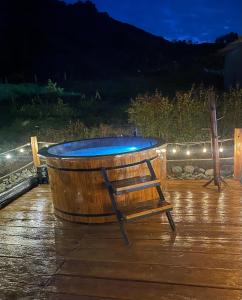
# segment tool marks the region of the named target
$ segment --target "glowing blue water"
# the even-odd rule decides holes
[[[128,152],[131,152],[139,150],[143,148],[142,146],[102,146],[104,147],[87,148],[79,149],[71,151],[66,152],[61,155],[66,157],[71,156],[77,156],[75,157],[82,156],[92,156],[107,155],[120,154]]]

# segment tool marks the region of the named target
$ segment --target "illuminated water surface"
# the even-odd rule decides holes
[[[123,153],[136,151],[142,149],[142,147],[136,146],[102,146],[104,147],[99,147],[87,148],[79,149],[63,153],[63,156],[93,156],[106,155],[121,154]]]

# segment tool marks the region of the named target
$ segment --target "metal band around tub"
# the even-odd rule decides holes
[[[55,210],[63,214],[69,215],[71,216],[86,217],[90,218],[91,217],[104,217],[111,216],[115,215],[115,213],[111,213],[97,214],[84,214],[76,213],[66,212],[59,209],[55,207]]]
[[[47,165],[48,167],[57,170],[64,171],[81,172],[95,172],[100,171],[103,169],[101,168],[97,168],[83,169],[85,168],[80,169],[64,168],[60,168],[52,166],[48,164]],[[130,167],[138,165],[144,163],[146,163],[146,160],[144,160],[134,163],[123,165],[111,167],[107,167],[104,169],[109,170],[118,169]],[[151,161],[159,157],[157,156],[159,155],[155,156],[148,160],[150,160]]]

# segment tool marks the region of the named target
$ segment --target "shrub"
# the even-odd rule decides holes
[[[46,102],[41,99],[42,98],[36,97],[32,99],[32,103],[28,104],[25,104],[20,107],[18,111],[18,116],[23,118],[26,119],[38,120],[42,119],[55,118],[63,119],[67,120],[72,118],[74,116],[74,112],[72,108],[60,98],[57,99],[56,102]]]
[[[59,96],[63,95],[64,89],[58,86],[56,82],[53,82],[50,78],[48,81],[47,89],[47,93],[50,95]]]
[[[167,138],[171,128],[172,124],[172,120],[174,117],[174,104],[166,97],[162,96],[162,94],[156,91],[155,94],[151,95],[146,94],[142,96],[138,96],[132,103],[129,111],[130,122],[134,123],[144,136],[154,136],[158,137]]]
[[[53,128],[41,129],[39,133],[39,138],[46,141],[51,142],[63,142],[61,141],[80,139],[99,137],[111,136],[130,135],[132,134],[132,127],[119,127],[119,128],[103,124],[96,127],[88,127],[80,121],[78,120],[74,122],[70,122],[69,125],[62,127],[64,128],[57,128],[59,129]]]
[[[193,86],[190,91],[181,91],[177,92],[174,98],[164,97],[161,93],[157,91],[153,94],[140,96],[133,100],[128,111],[129,115],[129,121],[137,127],[140,133],[145,136],[153,136],[158,137],[170,142],[201,140],[205,140],[209,138],[210,121],[208,107],[208,98],[209,90],[202,87],[197,88]],[[224,116],[218,124],[219,130],[219,134],[223,137],[230,137],[233,133],[234,127],[242,127],[242,89],[236,88],[222,94],[216,94],[218,111],[218,116]]]
[[[242,91],[239,87],[235,87],[237,88],[231,89],[223,94],[221,98],[221,102],[219,104],[219,109],[220,113],[221,121],[219,121],[219,127],[221,128],[221,132],[226,136],[231,136],[233,133],[233,129],[236,128],[241,128],[242,126]]]

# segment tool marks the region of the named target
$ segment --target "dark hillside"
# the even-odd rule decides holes
[[[210,56],[214,54],[219,46],[214,44],[200,45],[190,45],[183,42],[173,43],[143,31],[135,27],[115,20],[105,13],[99,13],[94,5],[90,2],[81,2],[71,5],[55,0],[0,0],[0,39],[1,43],[0,54],[0,75],[2,79],[6,78],[10,81],[31,81],[35,78],[41,81],[51,78],[58,80],[62,80],[64,76],[71,80],[105,78],[112,78],[113,76],[134,75],[138,73],[152,73],[173,70],[174,63],[180,68],[195,64],[199,68],[209,63]]]

